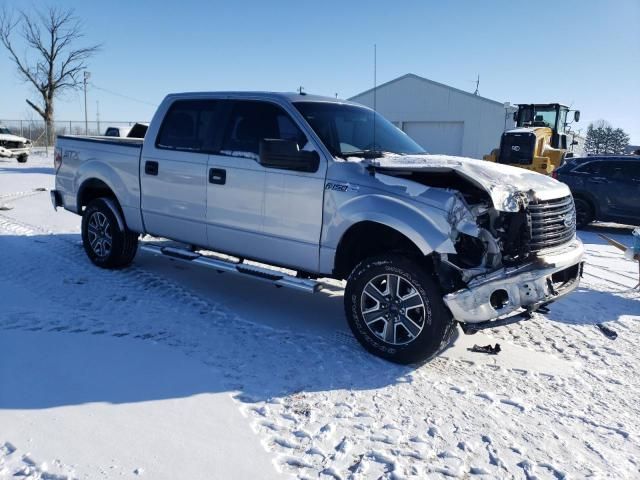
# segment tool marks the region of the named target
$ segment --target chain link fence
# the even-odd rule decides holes
[[[54,134],[50,137],[55,139],[56,135],[86,135],[97,136],[104,135],[108,127],[132,127],[138,121],[88,121],[86,125],[83,120],[79,121],[73,120],[56,120],[53,123]],[[11,120],[0,119],[0,126],[8,128],[11,133],[31,140],[34,146],[41,147],[51,147],[51,142],[47,142],[48,137],[44,121],[38,120]]]

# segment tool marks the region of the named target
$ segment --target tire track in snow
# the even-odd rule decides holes
[[[633,383],[634,364],[622,356],[607,359],[627,395],[622,399],[610,381],[611,374],[578,374],[569,378],[541,375],[523,370],[517,374],[507,368],[439,358],[416,369],[388,364],[351,347],[345,338],[340,345],[329,339],[279,330],[239,318],[223,305],[212,303],[167,279],[134,266],[121,272],[96,269],[85,257],[77,236],[56,235],[0,215],[0,230],[14,235],[0,236],[4,252],[3,273],[14,282],[37,292],[55,292],[56,307],[44,315],[33,306],[8,309],[0,320],[0,328],[37,329],[51,332],[127,336],[171,345],[215,368],[265,447],[276,455],[276,465],[283,471],[300,477],[345,478],[439,477],[445,475],[521,476],[524,468],[544,478],[546,472],[564,472],[579,477],[601,472],[626,477],[634,468],[629,460],[640,454],[633,435],[615,434],[640,430],[638,406],[627,399],[637,397],[639,387]],[[609,354],[588,346],[602,344],[601,335],[570,325],[552,323],[539,318],[505,330],[495,330],[496,337],[570,358],[582,352],[584,368],[598,373]],[[631,352],[623,339],[616,344]],[[639,329],[629,327],[636,337]],[[514,408],[514,402],[528,408]]]

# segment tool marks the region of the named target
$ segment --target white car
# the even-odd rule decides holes
[[[0,126],[0,157],[9,158],[16,158],[19,163],[25,163],[27,160],[31,150],[32,144],[30,140],[16,135],[13,135],[7,127]]]

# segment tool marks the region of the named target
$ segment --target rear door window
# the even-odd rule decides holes
[[[224,129],[224,101],[214,100],[184,100],[173,103],[163,121],[156,142],[156,148],[207,153],[217,152]]]
[[[632,162],[627,162],[628,175],[635,181],[640,183],[640,161],[636,161]]]
[[[639,165],[635,165],[631,162],[623,161],[619,161],[615,162],[607,162],[602,168],[602,174],[611,180],[624,181],[629,181],[640,176]]]

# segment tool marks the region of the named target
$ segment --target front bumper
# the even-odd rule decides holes
[[[508,315],[523,309],[530,311],[559,299],[577,288],[582,268],[582,260],[584,249],[582,242],[576,239],[560,250],[539,255],[535,261],[521,266],[501,270],[472,280],[466,288],[446,295],[444,300],[457,322],[472,323],[484,322]]]
[[[0,157],[9,158],[16,158],[23,155],[29,155],[31,151],[31,147],[29,146],[27,147],[19,148],[15,148],[9,149],[4,147],[0,147]]]

